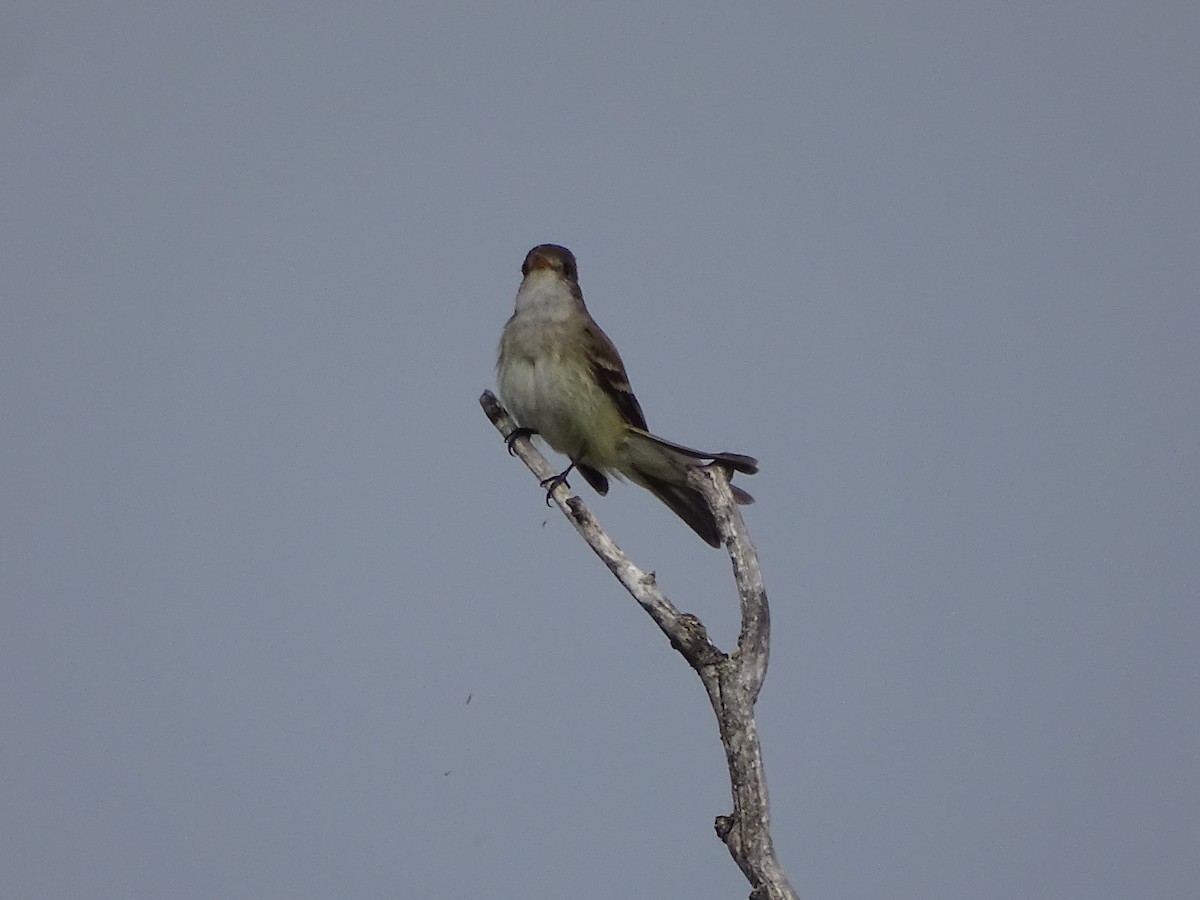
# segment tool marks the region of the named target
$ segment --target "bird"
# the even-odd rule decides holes
[[[576,469],[599,495],[608,494],[610,473],[647,489],[712,547],[722,544],[715,518],[702,494],[687,483],[688,469],[711,462],[748,475],[758,472],[758,460],[744,454],[698,451],[650,433],[641,405],[632,391],[625,366],[617,348],[588,312],[579,283],[576,257],[564,246],[543,243],[530,249],[521,267],[522,281],[515,297],[515,310],[502,331],[496,367],[499,398],[519,426],[506,437],[510,452],[516,438],[537,434],[571,463],[563,472],[543,482],[548,497]],[[740,487],[730,485],[737,503],[750,504],[754,499]]]

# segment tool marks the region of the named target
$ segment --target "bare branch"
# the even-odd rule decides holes
[[[701,491],[716,518],[721,536],[730,556],[741,605],[741,627],[736,651],[728,656],[708,639],[705,627],[696,616],[680,612],[657,586],[653,574],[636,567],[606,534],[579,497],[572,495],[566,486],[555,488],[552,498],[580,534],[699,675],[716,715],[730,775],[733,812],[716,818],[715,830],[752,886],[751,900],[798,900],[776,858],[772,842],[765,776],[753,709],[765,677],[769,655],[770,621],[766,592],[756,554],[729,487],[729,472],[716,465],[696,468],[689,476],[690,483]],[[513,440],[512,448],[540,481],[556,474],[528,437]],[[517,427],[489,390],[479,400],[487,416],[505,438]]]
[[[752,702],[756,701],[766,673],[769,658],[770,618],[765,588],[755,549],[750,541],[747,529],[729,487],[729,472],[717,466],[692,469],[689,476],[690,483],[703,494],[717,520],[718,526],[731,560],[741,606],[741,628],[734,656],[749,677],[747,684]]]

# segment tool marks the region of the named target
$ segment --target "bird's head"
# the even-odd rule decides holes
[[[562,246],[554,244],[544,244],[532,248],[528,253],[522,265],[522,275],[527,277],[533,271],[544,269],[552,271],[569,281],[574,282],[578,280],[577,266],[575,258],[571,251]]]

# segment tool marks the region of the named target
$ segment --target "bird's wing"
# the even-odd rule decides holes
[[[625,368],[616,347],[600,327],[592,321],[583,327],[595,380],[613,401],[628,424],[639,429],[646,430],[647,426],[644,414],[636,397],[632,392]]]

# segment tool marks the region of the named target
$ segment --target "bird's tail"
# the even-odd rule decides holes
[[[720,537],[715,518],[702,494],[687,483],[687,470],[708,460],[746,474],[755,474],[758,470],[757,459],[740,454],[728,453],[707,453],[682,446],[658,437],[641,429],[630,428],[628,438],[627,467],[621,470],[631,481],[646,488],[671,509],[710,546],[720,547]],[[730,484],[736,503],[744,505],[753,502],[753,497],[740,488]]]
[[[630,434],[694,460],[707,460],[720,463],[734,470],[749,475],[758,473],[758,460],[747,455],[725,452],[711,453],[697,450],[669,441],[642,429],[629,427]]]

